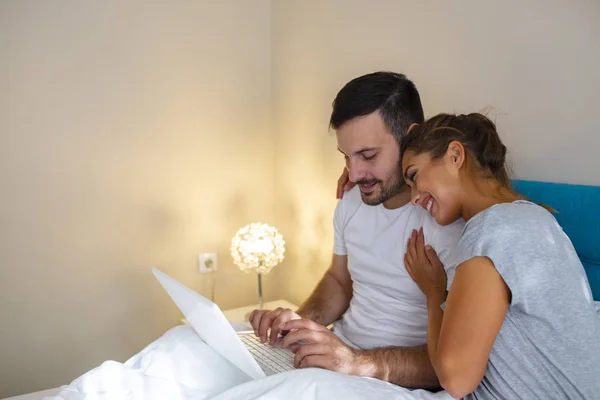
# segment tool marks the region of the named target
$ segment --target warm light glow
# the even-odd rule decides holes
[[[285,243],[282,236],[276,228],[262,223],[251,223],[238,230],[232,241],[231,252],[234,262],[242,271],[249,272],[253,270],[259,273],[267,273],[284,259]]]

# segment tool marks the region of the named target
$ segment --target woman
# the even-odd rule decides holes
[[[408,271],[427,297],[428,319],[428,349],[432,364],[443,387],[455,398],[492,399],[600,399],[600,321],[597,317],[586,275],[572,244],[549,211],[528,201],[512,191],[505,165],[505,149],[491,120],[479,114],[459,115],[442,114],[434,117],[412,130],[402,142],[402,171],[411,191],[412,202],[427,209],[439,224],[447,225],[463,217],[466,225],[457,249],[457,268],[448,286],[446,275],[433,250],[425,246],[422,234],[414,232],[407,248],[405,263]]]

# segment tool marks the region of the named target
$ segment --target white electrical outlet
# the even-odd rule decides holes
[[[218,269],[217,258],[217,253],[202,253],[198,255],[198,264],[199,272],[204,274],[205,273],[210,273],[215,271]]]

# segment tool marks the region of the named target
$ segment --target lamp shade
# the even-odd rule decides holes
[[[261,274],[267,273],[284,259],[285,243],[282,236],[275,227],[262,223],[251,223],[239,229],[236,233],[232,240],[231,253],[234,262],[242,271],[249,272],[253,270]]]

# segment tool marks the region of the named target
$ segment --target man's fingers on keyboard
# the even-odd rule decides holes
[[[254,331],[255,335],[257,334],[257,330],[255,325],[255,321],[257,318],[259,311],[259,310],[254,309],[256,310],[253,310],[249,317],[249,321]]]
[[[320,368],[324,369],[333,370],[332,367],[330,357],[322,355],[309,355],[304,357],[300,364],[299,363],[298,368]]]
[[[280,347],[284,348],[297,342],[320,343],[324,337],[324,335],[322,332],[318,332],[308,329],[298,329],[297,331],[291,332],[283,338]]]
[[[282,311],[273,321],[270,325],[270,331],[269,344],[274,345],[277,339],[280,330],[279,326],[284,317],[286,311]]]
[[[294,367],[299,368],[305,358],[306,357],[318,355],[325,355],[327,350],[325,345],[320,344],[310,344],[301,346],[295,354],[294,361]]]
[[[262,317],[259,328],[259,336],[262,343],[264,343],[267,339],[267,332],[271,326],[273,321],[278,317],[282,310],[281,307],[277,309],[269,312]]]
[[[329,331],[329,329],[313,321],[308,319],[301,318],[299,319],[294,319],[284,323],[281,329],[289,330],[298,329],[308,329],[316,331],[327,332]]]
[[[263,316],[269,312],[269,310],[254,310],[250,316],[249,321],[251,325],[253,328],[255,335],[258,336],[259,327]]]
[[[274,324],[271,326],[269,343],[270,345],[274,345],[276,343],[278,336],[280,332],[280,329],[278,328],[278,324]]]
[[[284,323],[293,318],[294,314],[291,310],[287,309],[283,309],[277,317],[271,324],[270,344],[273,345],[276,343],[279,334],[284,331],[279,326]]]

